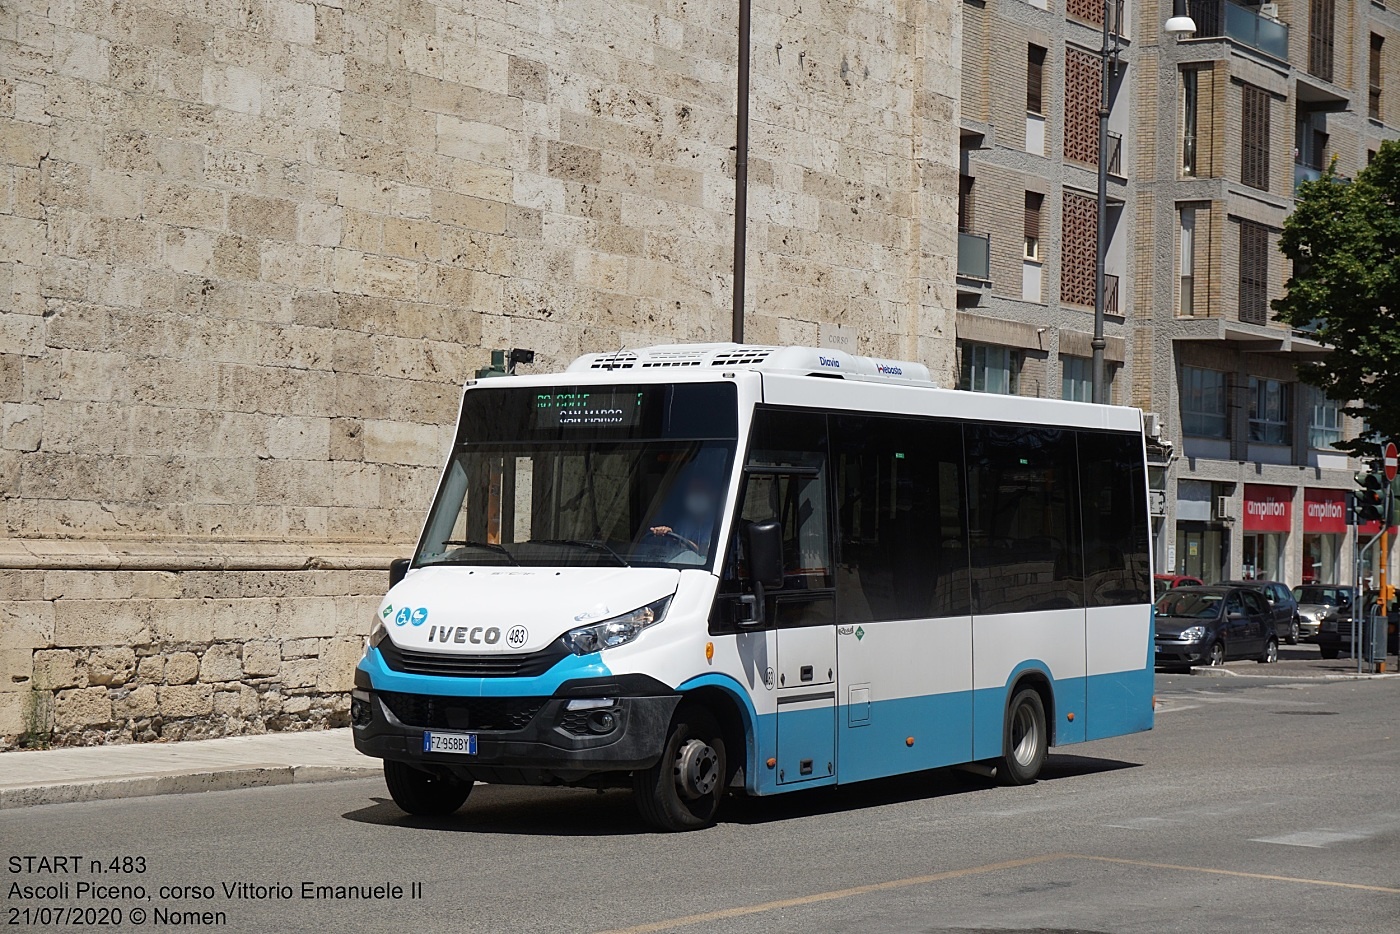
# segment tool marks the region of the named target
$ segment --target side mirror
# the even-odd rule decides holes
[[[1231,620],[1238,620],[1246,618],[1246,614],[1242,611],[1232,611],[1227,614],[1227,618]]]
[[[768,589],[781,589],[783,582],[784,570],[782,550],[782,532],[780,523],[775,518],[751,523],[747,529],[748,563],[752,580],[756,586]]]
[[[391,588],[404,579],[411,565],[411,559],[405,558],[401,558],[392,560],[389,567],[389,582]]]

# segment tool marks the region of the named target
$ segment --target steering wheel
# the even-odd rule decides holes
[[[703,554],[702,550],[692,541],[680,535],[673,530],[668,530],[664,532],[652,532],[652,535],[659,538],[668,539],[678,544],[687,551],[699,554]]]

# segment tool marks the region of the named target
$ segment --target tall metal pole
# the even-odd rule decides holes
[[[1110,22],[1110,7],[1116,0],[1104,0],[1101,104],[1099,112],[1099,154],[1098,161],[1094,330],[1091,342],[1092,354],[1092,402],[1100,404],[1106,403],[1105,340],[1104,332],[1106,296],[1105,291],[1105,265],[1107,245],[1106,221],[1107,217],[1108,135],[1111,81],[1116,69],[1118,55],[1117,26]]]
[[[735,165],[735,179],[733,255],[732,341],[744,343],[745,307],[747,183],[747,159],[749,128],[750,61],[751,53],[751,0],[740,0],[739,4]]]

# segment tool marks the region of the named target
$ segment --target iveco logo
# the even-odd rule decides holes
[[[499,643],[502,633],[498,627],[432,626],[429,631],[427,642],[467,644],[482,644],[493,645]]]
[[[819,356],[818,359],[820,365],[829,367],[840,368],[840,361],[836,359]]]

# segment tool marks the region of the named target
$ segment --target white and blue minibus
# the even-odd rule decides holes
[[[466,386],[454,442],[412,561],[397,562],[355,676],[351,715],[357,749],[382,759],[392,799],[411,814],[446,814],[462,806],[475,782],[633,788],[641,816],[657,827],[679,831],[708,825],[727,793],[763,796],[973,762],[1010,785],[1034,782],[1050,748],[1152,728],[1153,652],[1147,487],[1142,417],[1137,409],[937,389],[923,365],[810,348],[709,344],[664,346],[583,356],[560,374],[483,379]]]

